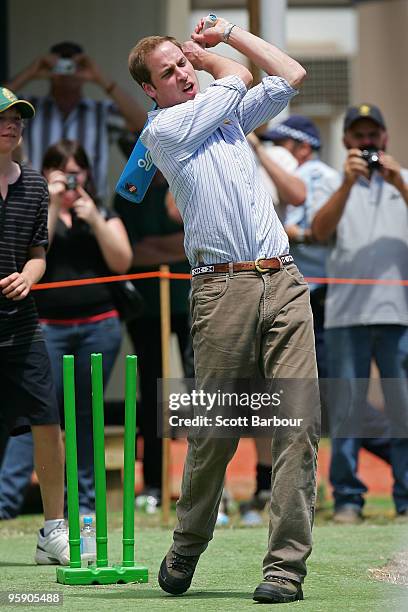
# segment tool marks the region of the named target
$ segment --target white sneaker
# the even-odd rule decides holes
[[[35,557],[35,563],[43,565],[69,565],[70,558],[69,553],[68,531],[64,520],[61,519],[60,523],[46,536],[44,536],[43,528],[39,530],[38,535],[37,547]]]
[[[251,509],[242,514],[241,519],[242,523],[247,526],[255,526],[262,525],[263,522],[262,515],[256,510]]]
[[[217,526],[225,526],[229,524],[229,518],[227,514],[221,511],[219,511],[217,516],[216,525]]]

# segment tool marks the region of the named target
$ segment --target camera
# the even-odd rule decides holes
[[[53,68],[53,73],[61,75],[70,75],[75,74],[76,70],[76,64],[74,60],[69,58],[59,58]]]
[[[370,173],[381,168],[379,152],[375,147],[366,147],[361,150],[361,156],[367,163]]]
[[[77,188],[78,184],[77,175],[75,174],[67,174],[66,177],[66,189],[69,190],[74,190]]]

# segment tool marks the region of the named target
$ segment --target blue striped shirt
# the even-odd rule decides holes
[[[324,184],[329,181],[338,177],[337,172],[319,159],[315,158],[307,161],[299,166],[294,174],[304,182],[306,187],[306,201],[300,206],[288,205],[284,224],[291,225],[297,225],[304,230],[310,229],[314,215],[325,202],[324,195],[325,189]],[[329,245],[319,244],[295,244],[291,245],[291,252],[299,269],[304,276],[326,278],[326,262],[329,252]],[[319,285],[309,283],[310,290],[316,289]]]
[[[192,266],[235,261],[250,261],[262,257],[272,257],[287,253],[289,249],[287,236],[277,216],[272,199],[262,185],[251,148],[244,136],[281,112],[297,92],[283,78],[266,76],[261,83],[248,91],[239,76],[229,76],[213,82],[203,93],[199,93],[193,100],[167,108],[154,110],[149,113],[150,122],[140,137],[150,151],[155,165],[159,167],[168,182],[184,221],[186,254]]]

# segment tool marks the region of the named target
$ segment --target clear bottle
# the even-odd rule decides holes
[[[86,515],[83,519],[83,525],[81,529],[80,538],[80,543],[81,559],[85,561],[90,565],[96,563],[96,533],[92,517]]]

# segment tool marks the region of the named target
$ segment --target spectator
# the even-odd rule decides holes
[[[131,249],[124,226],[119,218],[98,205],[95,197],[89,161],[83,148],[73,141],[62,140],[47,150],[43,163],[43,171],[49,185],[50,205],[48,226],[51,246],[47,256],[47,270],[43,280],[49,282],[94,277],[126,272],[131,262]],[[93,454],[91,396],[90,353],[103,352],[104,382],[108,381],[121,342],[121,327],[108,284],[99,284],[37,291],[35,297],[52,366],[61,412],[63,403],[62,372],[62,358],[64,354],[74,354],[76,365],[76,399],[78,456],[79,504],[82,515],[94,511]],[[12,438],[9,442],[0,475],[0,508],[5,519],[18,515],[32,471],[32,444],[27,433],[25,438]]]
[[[162,439],[157,436],[157,382],[162,376],[162,366],[159,279],[142,279],[134,283],[144,297],[145,307],[143,315],[136,320],[127,324],[127,329],[135,351],[139,358],[138,363],[141,397],[142,401],[138,411],[138,422],[144,443],[143,466],[143,475],[144,487],[136,499],[136,505],[142,505],[147,496],[155,506],[161,505],[162,463]],[[157,172],[141,206],[131,205],[117,194],[115,198],[114,207],[124,221],[134,250],[132,272],[150,272],[158,269],[161,264],[169,264],[172,272],[189,273],[190,269],[184,250],[184,233],[165,180],[161,173]],[[171,282],[171,329],[177,336],[181,355],[184,358],[190,342],[190,329],[188,316],[190,283],[183,281]],[[193,373],[184,360],[185,376],[191,378]]]
[[[13,150],[17,147],[22,134],[23,120],[33,118],[35,110],[29,102],[19,99],[7,88],[0,88],[0,332],[0,383],[2,394],[0,415],[1,429],[17,434],[31,427],[34,444],[34,461],[37,468],[44,510],[44,527],[39,530],[35,560],[37,564],[69,564],[68,536],[63,517],[64,457],[57,403],[51,373],[51,368],[30,290],[33,284],[39,281],[45,270],[45,252],[48,244],[47,225],[48,192],[46,182],[35,170],[22,167],[12,160]]]
[[[296,160],[298,167],[294,173],[288,173],[284,168],[275,178],[278,191],[285,189],[287,206],[284,226],[290,240],[291,252],[302,274],[307,277],[326,278],[325,264],[328,251],[327,245],[323,245],[314,240],[311,231],[311,220],[316,208],[316,203],[319,199],[320,182],[335,177],[337,172],[319,159],[318,154],[321,144],[319,131],[314,123],[306,117],[298,115],[293,115],[273,128],[265,136],[291,153]],[[309,283],[311,303],[313,313],[317,362],[320,377],[326,378],[323,323],[324,319],[324,306],[326,285],[317,283]],[[304,195],[300,190],[296,193],[296,180],[301,180],[305,186]]]
[[[115,80],[105,75],[93,59],[86,55],[80,45],[72,42],[63,42],[53,45],[48,54],[37,59],[10,81],[7,86],[14,91],[19,91],[29,82],[39,79],[48,79],[51,87],[46,97],[30,97],[37,110],[36,116],[25,133],[25,143],[27,158],[35,169],[40,170],[44,154],[48,147],[61,139],[77,140],[84,148],[91,162],[98,197],[105,197],[107,188],[106,180],[107,174],[109,136],[122,125],[124,118],[130,130],[140,130],[144,125],[146,113],[135,100],[125,92]],[[110,100],[96,101],[83,96],[82,88],[85,83],[94,83],[103,90]]]
[[[334,520],[343,523],[359,522],[362,518],[363,496],[367,489],[357,474],[358,455],[364,435],[358,422],[361,404],[365,403],[371,362],[375,361],[380,372],[387,411],[391,422],[391,461],[394,479],[393,497],[398,515],[407,517],[408,513],[408,443],[407,434],[408,412],[407,368],[408,346],[408,288],[401,285],[376,285],[330,284],[327,295],[325,317],[328,374],[330,378],[343,378],[349,382],[350,396],[341,391],[329,395],[332,433],[332,453],[330,474],[335,503]],[[404,169],[386,151],[388,137],[384,118],[376,106],[364,104],[348,109],[345,117],[343,142],[348,152],[342,176],[328,177],[322,184],[322,205],[312,223],[312,233],[320,241],[332,241],[331,253],[327,261],[327,272],[330,277],[345,278],[405,279],[408,258],[408,171]],[[347,414],[359,429],[341,427]]]
[[[286,216],[286,208],[288,202],[295,203],[303,202],[306,195],[305,190],[305,186],[300,179],[293,179],[288,185],[286,179],[287,173],[293,176],[298,165],[297,161],[289,149],[284,146],[273,144],[270,138],[270,130],[262,134],[258,138],[254,132],[246,136],[254,151],[257,162],[260,175],[265,188],[272,198],[280,220],[283,224]],[[285,170],[285,174],[281,174],[281,169]]]
[[[285,229],[290,240],[291,252],[303,275],[310,278],[326,278],[326,260],[329,253],[328,244],[319,244],[314,238],[311,231],[311,224],[314,215],[321,204],[321,187],[326,181],[336,180],[337,172],[320,160],[318,153],[321,147],[320,133],[315,124],[305,116],[293,115],[262,135],[262,140],[270,140],[276,143],[277,148],[282,148],[292,155],[298,167],[292,174],[291,167],[275,169],[274,164],[266,160],[266,166],[276,183],[277,192],[281,194],[281,199],[293,197],[297,205],[288,204],[286,208]],[[309,282],[311,305],[313,314],[317,363],[320,379],[327,379],[326,355],[324,333],[324,313],[326,290],[326,284]],[[388,423],[381,412],[366,402],[363,407],[364,419],[371,423],[371,428],[375,424],[376,437],[362,440],[362,446],[390,464],[390,443],[387,435],[389,431]],[[271,471],[271,465],[265,464],[266,455],[264,447],[258,448],[263,439],[257,439],[258,456],[264,460],[257,464],[257,489],[251,502],[244,505],[250,523],[261,522],[261,516],[257,511],[262,510],[267,500],[267,492],[264,487],[267,482],[267,473]],[[260,140],[252,137],[252,145],[259,159],[265,160],[265,155]],[[306,188],[302,201],[302,191],[298,184],[299,179],[303,182]],[[325,387],[323,383],[321,390],[325,397]],[[323,407],[326,412],[326,402],[323,398]]]
[[[251,145],[254,152],[260,177],[266,190],[270,194],[280,221],[284,222],[288,201],[303,201],[305,197],[305,186],[300,179],[295,178],[289,183],[286,179],[287,175],[293,176],[298,164],[297,160],[286,147],[272,144],[269,130],[258,138],[254,132],[247,135],[247,139]],[[240,505],[241,519],[244,524],[252,526],[263,523],[261,512],[270,499],[271,469],[271,439],[258,437],[254,439],[256,455],[256,466],[255,470],[256,486],[252,499],[243,501]],[[220,502],[222,510],[219,514],[217,524],[224,524],[228,522],[227,512],[228,508],[228,496]]]

